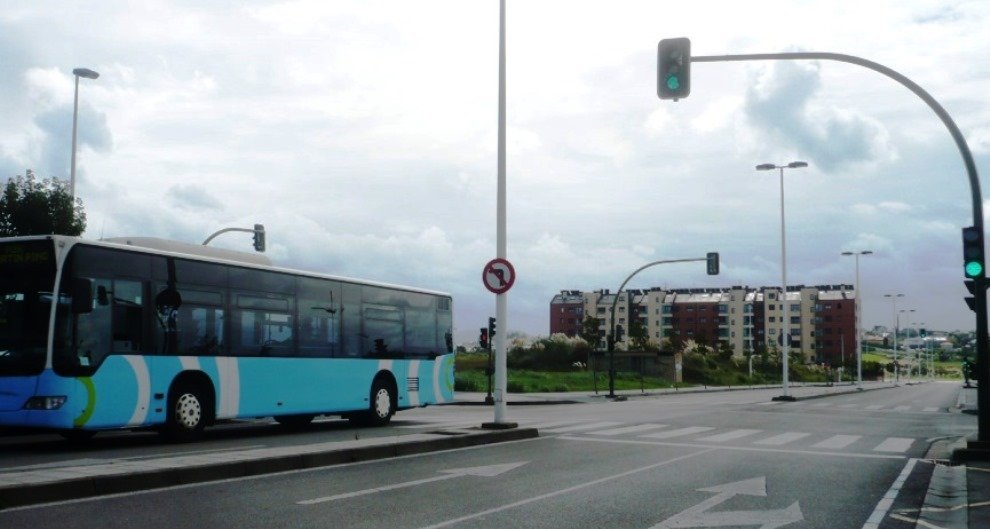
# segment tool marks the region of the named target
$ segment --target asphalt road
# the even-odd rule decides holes
[[[769,401],[779,390],[669,396],[572,405],[509,407],[509,419],[540,428],[541,438],[497,445],[42,506],[0,512],[0,527],[166,527],[170,528],[229,527],[249,528],[290,527],[535,527],[664,529],[678,527],[898,528],[914,527],[889,516],[919,508],[933,465],[921,460],[937,437],[959,437],[975,431],[975,417],[953,411],[960,385],[933,383],[788,403]],[[492,418],[490,408],[446,407],[406,412],[383,434],[479,423]],[[219,449],[226,443],[304,442],[312,435],[351,435],[354,431],[335,426],[295,435],[260,435],[261,427],[228,433],[194,447],[201,450]],[[138,446],[117,447],[111,436],[107,445],[90,448],[89,456],[115,457]],[[18,460],[59,456],[51,453],[34,454],[21,446]],[[897,500],[888,505],[881,501],[888,493]],[[150,443],[145,450],[173,449]]]

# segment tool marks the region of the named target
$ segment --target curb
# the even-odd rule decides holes
[[[215,461],[193,466],[166,468],[149,468],[127,473],[64,479],[45,483],[27,483],[0,487],[0,511],[7,508],[153,489],[220,480],[389,458],[503,442],[535,438],[540,436],[535,428],[519,428],[507,430],[487,431],[445,430],[431,432],[439,437],[369,446],[295,453],[235,461]]]

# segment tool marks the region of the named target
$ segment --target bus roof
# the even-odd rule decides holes
[[[99,240],[89,240],[79,237],[59,235],[41,235],[7,238],[0,238],[0,243],[7,241],[40,240],[51,240],[64,242],[68,245],[82,244],[162,255],[241,266],[316,278],[328,279],[357,284],[402,290],[432,295],[450,297],[449,293],[420,288],[352,278],[275,266],[269,257],[263,255],[224,249],[152,237],[122,237]]]

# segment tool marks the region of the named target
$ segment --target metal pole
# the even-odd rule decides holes
[[[789,389],[789,348],[790,340],[789,303],[787,299],[787,278],[786,255],[785,217],[784,188],[784,166],[779,167],[780,179],[781,232],[781,250],[782,290],[781,300],[783,303],[783,326],[782,330],[783,334],[782,340],[782,398],[786,400],[790,400]]]
[[[855,324],[856,328],[855,332],[857,367],[857,388],[862,390],[862,360],[861,337],[862,333],[861,326],[861,298],[859,264],[859,260],[860,252],[855,254],[856,294],[854,306],[855,314]]]
[[[506,258],[506,109],[506,41],[505,20],[506,4],[505,0],[500,0],[499,55],[499,76],[498,147],[497,162],[498,166],[497,185],[497,258]],[[496,351],[495,360],[495,390],[494,423],[499,424],[505,422],[507,381],[507,358],[505,344],[505,338],[509,328],[507,318],[507,292],[496,296],[496,319],[501,329],[496,333],[495,342]]]
[[[70,170],[70,195],[74,206],[75,203],[75,185],[76,163],[77,133],[78,100],[79,82],[79,75],[74,75],[75,82],[73,116],[72,129],[72,144]]]

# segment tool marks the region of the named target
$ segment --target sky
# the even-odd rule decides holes
[[[793,285],[854,284],[855,261],[840,252],[870,250],[859,262],[864,326],[911,325],[943,330],[973,329],[975,320],[964,302],[960,228],[973,224],[972,195],[962,157],[947,130],[920,99],[892,80],[859,66],[831,61],[768,61],[693,63],[690,97],[676,102],[657,99],[656,45],[661,38],[689,37],[693,56],[814,51],[855,55],[897,70],[927,90],[954,117],[983,176],[990,167],[990,2],[900,0],[666,1],[507,0],[507,257],[518,272],[499,331],[549,334],[549,301],[561,290],[615,289],[634,270],[651,261],[721,255],[721,275],[707,276],[703,262],[657,266],[637,275],[628,288],[681,288],[780,285],[780,173],[755,171],[756,164],[807,161],[808,167],[784,172],[788,282]],[[4,0],[0,13],[0,182],[30,169],[44,177],[69,178],[75,67],[91,68],[101,77],[80,80],[76,186],[89,220],[85,238],[149,236],[199,243],[218,229],[265,224],[269,256],[281,266],[450,292],[454,297],[456,341],[470,342],[495,311],[495,298],[481,283],[482,266],[496,255],[499,6],[497,1],[157,0]],[[211,245],[251,251],[251,235],[234,232],[218,237]],[[883,294],[904,294],[894,306]]]

